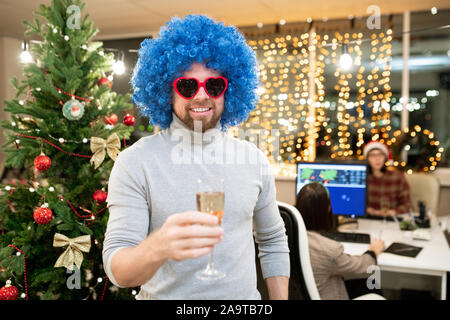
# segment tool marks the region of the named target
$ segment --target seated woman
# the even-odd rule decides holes
[[[297,195],[296,202],[296,207],[302,215],[307,230],[311,263],[315,280],[321,299],[326,300],[348,300],[349,296],[342,276],[352,274],[367,274],[368,267],[377,263],[376,258],[384,249],[384,241],[377,239],[373,240],[368,250],[362,256],[355,256],[344,253],[344,249],[342,244],[336,241],[326,238],[318,233],[324,231],[324,232],[333,231],[334,227],[334,221],[331,210],[331,206],[328,191],[321,183],[313,182],[304,186]]]
[[[370,215],[383,217],[403,213],[408,213],[411,208],[411,204],[409,190],[409,186],[402,172],[395,170],[387,170],[385,163],[387,162],[390,156],[390,152],[386,145],[377,141],[371,141],[364,148],[363,153],[368,162],[368,175],[367,179],[368,193],[368,200],[367,213]]]

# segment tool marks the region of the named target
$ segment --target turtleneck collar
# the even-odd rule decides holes
[[[172,137],[176,136],[178,140],[181,136],[185,142],[189,144],[203,145],[207,145],[213,143],[221,141],[225,135],[225,132],[221,131],[221,124],[219,119],[214,128],[207,129],[202,135],[201,132],[195,132],[188,127],[173,111],[172,113],[172,121],[169,127],[169,132]]]

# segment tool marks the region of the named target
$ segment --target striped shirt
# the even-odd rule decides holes
[[[395,170],[392,171],[388,170],[379,178],[375,177],[373,174],[369,174],[367,179],[368,183],[368,206],[378,210],[382,208],[395,209],[396,213],[405,213],[409,212],[411,205],[409,186],[402,172]]]

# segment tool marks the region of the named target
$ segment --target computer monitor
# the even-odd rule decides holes
[[[298,195],[303,186],[311,182],[319,182],[326,186],[329,192],[332,211],[334,215],[342,215],[354,217],[366,216],[366,188],[367,166],[364,162],[341,163],[335,162],[297,162],[297,170],[296,193]]]

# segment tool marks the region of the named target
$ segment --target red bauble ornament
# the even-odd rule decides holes
[[[115,114],[113,114],[109,116],[105,116],[104,119],[106,124],[113,125],[113,126],[117,123],[118,119],[117,115]]]
[[[99,85],[97,86],[100,86],[104,84],[108,84],[107,85],[110,89],[112,86],[112,84],[110,80],[106,77],[102,77],[102,78],[98,80],[97,84]]]
[[[33,217],[38,224],[44,225],[49,223],[52,220],[53,216],[52,211],[48,208],[43,206],[38,208],[34,211]]]
[[[34,159],[34,165],[36,169],[40,171],[44,171],[49,169],[51,165],[51,159],[47,156],[42,153]]]
[[[135,118],[134,116],[130,114],[126,114],[126,116],[124,118],[123,123],[128,126],[133,126],[135,123]]]
[[[105,192],[101,190],[96,190],[93,195],[93,199],[98,202],[101,203],[105,202],[107,198],[107,192]]]
[[[11,285],[11,281],[9,279],[6,283],[6,285],[0,289],[0,300],[17,300],[19,296],[19,291],[16,287]]]

